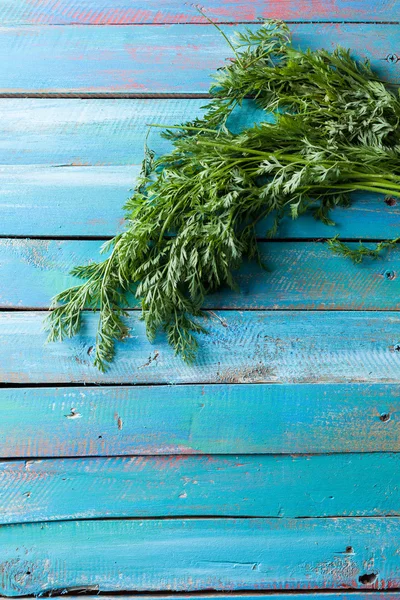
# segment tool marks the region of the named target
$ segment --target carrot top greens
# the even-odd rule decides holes
[[[172,144],[171,153],[158,157],[146,147],[141,174],[133,194],[126,204],[126,229],[104,245],[102,251],[110,254],[103,261],[75,268],[71,273],[84,280],[82,284],[65,290],[55,297],[46,324],[52,341],[75,335],[80,331],[83,309],[98,310],[99,318],[94,365],[103,371],[114,357],[115,343],[128,335],[124,317],[128,307],[127,292],[132,291],[141,303],[142,315],[150,341],[162,329],[177,353],[190,362],[195,359],[198,344],[196,334],[205,330],[201,320],[204,297],[224,285],[236,290],[234,274],[245,258],[260,260],[256,239],[256,225],[268,216],[272,223],[265,236],[275,236],[285,215],[294,218],[311,211],[316,219],[332,225],[331,212],[336,206],[349,206],[351,192],[358,190],[400,196],[400,97],[372,73],[369,63],[355,62],[347,50],[339,48],[332,52],[321,50],[304,52],[293,48],[289,28],[283,22],[269,21],[256,30],[237,34],[229,43],[236,57],[217,72],[210,91],[211,97],[203,117],[167,129],[163,134]],[[228,129],[228,116],[249,96],[267,113],[266,120],[236,135]],[[383,243],[372,249],[361,246],[354,251],[335,238],[329,242],[332,250],[359,262],[365,256],[375,256],[389,244]]]

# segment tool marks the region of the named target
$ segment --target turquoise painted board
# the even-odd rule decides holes
[[[261,243],[272,270],[268,275],[248,265],[239,274],[242,294],[221,293],[208,300],[210,336],[202,338],[198,363],[187,368],[160,337],[150,346],[133,310],[130,316],[131,335],[119,348],[115,365],[103,376],[92,367],[96,315],[86,315],[83,334],[67,343],[44,346],[43,319],[45,310],[50,296],[69,283],[68,270],[73,264],[94,259],[100,244],[96,237],[108,237],[123,228],[122,205],[135,184],[148,122],[187,121],[200,113],[213,71],[231,53],[221,36],[191,6],[176,2],[109,0],[0,0],[0,93],[41,98],[0,98],[0,237],[55,237],[59,240],[0,240],[0,458],[0,542],[0,593],[6,596],[55,595],[108,592],[132,598],[162,591],[192,592],[168,598],[227,600],[227,592],[242,600],[264,597],[270,589],[279,600],[290,600],[286,590],[311,590],[317,600],[366,600],[365,591],[400,588],[398,485],[400,438],[398,434],[400,341],[398,257],[395,250],[380,261],[357,267],[328,253],[324,244],[309,241],[339,233],[346,238],[384,239],[399,235],[399,200],[360,194],[351,209],[336,212],[337,228],[327,228],[309,218],[284,223],[279,237],[298,241]],[[357,55],[370,57],[375,68],[392,82],[400,83],[399,1],[321,0],[205,1],[205,8],[229,33],[262,15],[295,21],[295,43],[305,47],[351,46]],[[235,131],[258,120],[259,114],[250,103],[230,121]],[[168,148],[154,130],[149,143],[159,154]],[[399,600],[400,593],[375,593],[374,600]],[[160,98],[165,94],[187,96],[168,100]],[[268,224],[261,224],[258,234],[262,239]],[[122,99],[127,94],[141,99]]]
[[[128,198],[135,183],[135,177],[139,170],[138,166],[65,167],[26,165],[16,166],[2,165],[0,169],[0,236],[48,236],[52,237],[89,236],[112,236],[123,227],[123,205]],[[374,202],[377,215],[384,200],[380,199]],[[397,226],[397,215],[392,225]]]
[[[371,589],[398,588],[400,584],[399,553],[400,523],[398,517],[386,518],[286,519],[243,519],[97,520],[7,525],[1,528],[0,564],[4,573],[0,582],[0,591],[3,595],[18,596],[82,587],[103,592],[134,590],[139,591],[258,590],[367,588]]]
[[[90,237],[103,236],[111,237],[123,229],[123,206],[135,184],[135,177],[138,172],[139,166],[70,167],[34,166],[27,165],[15,166],[0,166],[0,236]],[[338,233],[344,238],[367,239],[393,238],[398,234],[400,219],[400,201],[393,198],[389,199],[371,194],[357,194],[351,207],[347,209],[336,209],[334,215],[336,227],[328,227],[305,214],[297,220],[285,219],[281,224],[278,238],[323,238],[332,237]],[[269,223],[260,223],[257,229],[260,237],[264,237]]]
[[[99,518],[195,516],[246,517],[274,517],[387,516],[400,514],[400,489],[391,483],[400,471],[400,454],[370,454],[306,456],[187,456],[67,459],[0,462],[0,524],[11,523]],[[370,475],[379,472],[379,481]]]
[[[219,384],[136,387],[102,387],[14,388],[0,389],[0,457],[6,458],[102,456],[169,454],[245,454],[264,453],[283,454],[306,453],[400,451],[399,423],[400,401],[398,384],[306,384],[286,385]]]
[[[3,119],[0,125],[1,144],[0,149],[0,165],[43,165],[76,167],[115,165],[130,165],[132,181],[143,158],[144,142],[149,124],[155,122],[170,125],[190,120],[202,114],[201,107],[208,101],[204,99],[179,99],[149,100],[110,99],[104,100],[58,99],[0,98],[0,109]],[[252,124],[259,119],[263,112],[255,108],[253,103],[247,103],[246,109],[236,111],[230,122],[232,128],[238,129]],[[149,144],[159,155],[171,149],[169,141],[161,139],[161,130],[155,128],[149,137]],[[115,30],[120,28],[109,28]]]
[[[152,345],[145,336],[144,326],[136,314],[129,317],[130,333],[124,343],[119,344],[115,361],[106,373],[101,373],[93,365],[93,350],[97,324],[96,314],[86,314],[82,334],[70,340],[45,345],[46,335],[43,330],[43,312],[0,312],[0,383],[70,383],[75,382],[148,384],[153,383],[301,383],[391,382],[400,383],[400,315],[396,312],[333,312],[287,311],[260,312],[222,311],[211,313],[208,322],[209,335],[199,336],[200,349],[196,362],[192,365],[185,364],[180,357],[175,356],[163,336],[158,336]]]
[[[101,92],[112,94],[132,93],[139,95],[150,93],[206,93],[210,84],[210,76],[232,53],[221,35],[210,25],[185,25],[183,31],[180,25],[125,27],[68,25],[61,27],[27,25],[19,27],[3,27],[0,32],[0,59],[3,67],[0,73],[0,92],[4,94],[17,93],[30,93],[95,94]],[[371,59],[371,63],[378,73],[394,82],[400,82],[400,62],[396,60],[399,40],[399,28],[397,24],[313,24],[301,23],[293,27],[295,44],[313,49],[323,46],[332,50],[337,44],[353,49],[355,55]],[[228,35],[236,29],[243,29],[243,25],[228,25],[223,27]]]
[[[255,263],[245,263],[236,276],[241,292],[236,294],[228,289],[207,298],[205,306],[212,309],[240,308],[247,309],[345,309],[392,310],[400,307],[400,249],[389,250],[381,260],[367,261],[362,265],[355,265],[348,259],[336,256],[322,243],[274,242],[261,242],[260,247],[262,257],[269,270],[265,271]],[[102,243],[91,241],[59,241],[7,239],[0,241],[0,307],[37,308],[48,307],[52,297],[66,287],[78,284],[79,280],[68,275],[75,265],[102,259],[99,252]],[[138,306],[138,301],[131,297],[131,306]]]
[[[1,20],[3,25],[34,24],[49,24],[53,25],[82,24],[98,25],[103,24],[114,25],[133,24],[188,23],[205,22],[190,4],[175,0],[160,3],[156,0],[149,0],[144,4],[139,0],[60,0],[53,2],[38,0],[1,0],[0,5]],[[399,19],[400,6],[397,0],[382,0],[378,2],[361,0],[288,0],[220,0],[216,2],[212,0],[203,0],[202,6],[209,16],[218,22],[253,21],[259,18],[277,18],[285,20],[340,21],[347,19],[353,21],[394,21]]]
[[[0,235],[53,236],[110,236],[122,228],[122,206],[133,188],[143,153],[143,146],[148,122],[161,122],[169,124],[191,119],[198,114],[205,100],[170,99],[166,100],[88,100],[60,99],[0,99],[0,108],[3,118],[0,129]],[[369,194],[356,194],[353,208],[335,210],[336,228],[327,227],[311,217],[304,216],[296,221],[286,220],[280,230],[279,237],[329,237],[338,232],[346,238],[375,238],[394,237],[398,234],[400,219],[399,201]],[[259,121],[262,113],[254,109],[254,105],[249,101],[243,110],[235,112],[228,125],[235,131]],[[158,130],[153,130],[149,142],[158,155],[170,148],[161,138]],[[258,229],[260,236],[264,236],[269,224],[261,223]]]
[[[373,591],[361,592],[357,591],[345,592],[326,592],[311,591],[305,592],[273,593],[274,600],[380,600],[399,600],[400,596],[400,592],[392,591],[385,592]],[[225,600],[265,600],[271,598],[272,593],[268,592],[229,592],[228,594],[207,592],[200,595],[192,593],[189,598],[187,594],[168,594],[146,595],[146,600],[189,600]],[[118,594],[119,600],[137,600],[142,597],[134,592],[130,594]],[[98,600],[98,595],[85,594],[86,600]],[[112,600],[116,597],[111,595],[102,594],[102,599],[107,600]],[[82,597],[69,594],[70,600],[75,600]],[[53,600],[61,600],[62,596],[52,596]]]

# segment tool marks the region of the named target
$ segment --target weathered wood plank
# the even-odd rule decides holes
[[[40,24],[62,25],[75,24],[104,25],[182,23],[200,23],[205,21],[190,4],[183,3],[178,0],[170,0],[166,3],[161,3],[156,0],[148,0],[145,5],[137,0],[75,0],[71,1],[37,0],[1,0],[0,5],[1,20],[3,25]],[[370,0],[304,0],[300,2],[296,0],[253,0],[249,2],[242,0],[220,0],[216,3],[209,0],[203,0],[202,6],[211,18],[219,22],[235,22],[254,21],[260,18],[274,18],[299,21],[375,21],[398,21],[400,6],[397,0],[381,0],[377,2]]]
[[[230,56],[231,52],[222,36],[210,25],[185,25],[185,36],[180,25],[125,27],[67,25],[62,27],[52,27],[28,25],[19,27],[3,27],[0,31],[0,57],[3,67],[0,73],[0,93],[97,93],[101,92],[114,93],[205,93],[210,86],[210,74],[223,64],[225,58]],[[395,82],[400,82],[400,61],[385,59],[398,53],[399,29],[397,24],[303,24],[293,25],[294,44],[313,49],[323,46],[329,49],[339,44],[351,48],[356,56],[369,58],[373,67],[383,76]],[[243,25],[225,25],[225,30],[229,35],[236,29],[243,29]]]
[[[38,166],[34,165],[12,166],[0,166],[0,235],[34,236],[113,236],[123,228],[123,205],[130,195],[129,190],[133,188],[139,167],[135,166],[72,167]],[[381,205],[385,206],[382,198],[373,201],[372,211],[379,215]],[[383,208],[383,213],[388,213],[390,218],[391,212]]]
[[[209,335],[199,335],[200,349],[194,365],[186,365],[180,357],[175,356],[162,335],[158,336],[153,344],[147,340],[143,324],[134,313],[129,319],[130,333],[124,343],[118,345],[116,359],[106,373],[100,373],[93,365],[93,349],[97,325],[97,316],[92,313],[85,315],[82,334],[70,340],[44,345],[46,335],[43,330],[43,312],[0,312],[0,382],[15,383],[66,383],[75,382],[148,384],[153,383],[291,383],[400,382],[400,314],[396,312],[330,312],[292,311],[253,312],[223,311],[211,313],[208,322]]]
[[[320,384],[284,385],[219,384],[142,387],[10,388],[0,390],[0,457],[7,458],[55,457],[187,454],[217,454],[367,452],[400,451],[398,428],[400,409],[399,387],[395,384]]]
[[[123,212],[122,207],[135,183],[135,176],[140,168],[136,165],[129,166],[63,167],[26,165],[18,166],[0,166],[0,236],[92,236],[112,236],[123,229]],[[337,208],[332,215],[336,223],[336,227],[328,227],[308,215],[302,215],[298,220],[285,219],[281,224],[278,238],[321,238],[332,237],[338,233],[345,238],[365,239],[390,238],[398,236],[400,219],[400,200],[392,198],[387,205],[384,196],[365,194],[354,194],[354,204],[348,209]],[[259,235],[264,238],[268,223],[261,223],[258,228]]]
[[[214,309],[241,308],[264,309],[344,309],[393,310],[400,307],[400,253],[398,249],[389,250],[382,260],[368,261],[361,265],[355,265],[348,259],[335,256],[323,243],[260,242],[261,256],[270,271],[264,271],[255,263],[245,263],[236,278],[242,293],[231,292],[229,288],[207,298],[204,306]],[[101,243],[93,241],[61,241],[6,239],[0,241],[0,279],[2,283],[0,294],[0,307],[48,308],[51,297],[68,286],[78,284],[79,280],[69,275],[70,270],[78,264],[86,264],[93,260],[99,260]],[[138,301],[131,297],[131,306],[138,306]]]
[[[191,119],[200,113],[205,100],[90,100],[0,99],[0,111],[2,115],[0,134],[2,141],[0,148],[0,235],[53,236],[111,236],[122,227],[122,206],[134,185],[142,155],[147,122],[160,122],[170,124]],[[354,206],[347,210],[337,209],[334,214],[338,227],[333,229],[305,216],[295,221],[288,220],[281,226],[280,237],[328,237],[338,232],[344,237],[369,238],[393,237],[398,234],[398,225],[400,221],[400,202],[394,199],[387,205],[383,197],[370,194],[357,194]],[[243,110],[234,112],[229,124],[235,131],[250,125],[261,118],[261,111],[257,111],[249,101]],[[159,154],[169,149],[169,145],[159,137],[159,131],[154,130],[150,137],[150,145]],[[264,223],[259,226],[260,235],[264,235],[267,227]]]
[[[189,120],[201,115],[201,107],[208,101],[204,99],[166,99],[162,100],[140,99],[108,99],[104,100],[3,98],[0,101],[0,110],[2,117],[0,128],[1,143],[0,150],[0,165],[31,165],[82,167],[112,165],[140,165],[143,158],[143,147],[149,123],[157,122],[171,125]],[[248,101],[244,110],[236,111],[230,122],[231,127],[239,129],[247,125],[251,125],[264,114]],[[169,151],[172,145],[161,137],[159,129],[153,129],[149,139],[149,145],[159,154]],[[53,172],[53,178],[58,177]]]
[[[273,600],[380,600],[399,600],[400,596],[400,592],[392,591],[373,591],[363,592],[359,591],[341,592],[323,592],[313,591],[296,593],[296,592],[285,593],[269,592],[262,592],[258,591],[254,593],[250,592],[229,592],[228,594],[207,592],[197,595],[193,593],[187,594],[181,594],[177,593],[173,595],[168,594],[164,595],[159,593],[156,595],[147,594],[145,599],[152,600],[230,600],[269,600],[273,594]],[[139,594],[131,593],[133,594],[117,594],[121,600],[136,600],[141,597]],[[98,600],[98,595],[85,594],[86,600]],[[115,595],[110,595],[102,594],[102,599],[107,600],[115,600]],[[68,597],[72,600],[76,600],[82,597],[69,594]],[[53,600],[61,600],[64,596],[52,596]],[[5,600],[3,596],[0,600]]]
[[[400,476],[400,454],[371,454],[304,456],[188,456],[70,459],[0,462],[0,524],[98,518],[193,516],[261,517],[399,516],[400,512],[400,489],[391,483]],[[379,481],[370,474],[379,472]]]
[[[92,586],[99,591],[211,590],[356,588],[388,589],[400,586],[398,542],[400,531],[399,518],[383,518],[295,519],[246,519],[132,520],[74,521],[3,526],[1,530],[0,562],[2,573],[0,589],[3,595],[15,596]]]
[[[0,235],[52,236],[59,235],[114,235],[121,225],[123,215],[122,206],[129,194],[128,190],[133,187],[134,172],[138,170],[131,167],[89,167],[61,168],[29,166],[0,166]]]

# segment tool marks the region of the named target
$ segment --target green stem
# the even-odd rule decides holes
[[[399,190],[397,190],[386,188],[382,188],[364,185],[357,182],[350,182],[346,184],[337,184],[333,183],[327,186],[321,185],[311,186],[313,187],[325,189],[343,189],[349,192],[358,190],[367,191],[378,193],[385,193],[389,195],[398,195]],[[305,186],[301,189],[309,189],[309,187]]]
[[[199,145],[203,145],[207,146],[218,147],[234,150],[238,152],[248,153],[269,158],[274,157],[279,160],[281,159],[285,161],[292,162],[297,162],[305,164],[309,164],[309,161],[305,160],[297,155],[288,155],[270,152],[259,151],[234,145],[232,144],[220,143],[213,141],[213,142],[201,139],[196,142]],[[322,164],[328,164],[328,160],[327,162]]]
[[[302,158],[298,155],[291,155],[269,152],[260,151],[230,144],[221,143],[204,140],[198,140],[196,144],[216,147],[220,147],[233,150],[240,152],[248,153],[269,158],[274,157],[285,162],[292,163],[310,164],[310,161]],[[367,191],[376,191],[382,193],[384,192],[390,194],[400,189],[400,185],[385,181],[380,182],[374,181],[375,188],[369,188],[366,186],[360,186],[357,184],[358,188]],[[386,175],[374,175],[354,173],[354,176],[370,179],[371,178],[380,178],[384,179]],[[324,165],[334,164],[338,161],[330,161],[326,160],[318,164]],[[320,187],[340,187],[333,185],[327,186],[317,186]],[[390,179],[394,178],[395,176],[388,174],[387,175]],[[344,188],[349,188],[349,184],[344,184]],[[386,185],[391,186],[391,189],[387,190]],[[382,190],[378,189],[374,189],[382,187]]]
[[[361,179],[373,180],[375,184],[380,185],[384,185],[388,184],[400,188],[400,177],[398,177],[388,173],[384,174],[365,174],[357,172],[353,172],[354,176]],[[392,181],[399,182],[394,184],[390,182]],[[377,179],[383,180],[381,184]],[[389,178],[391,181],[387,181]]]
[[[196,8],[201,15],[212,25],[215,27],[225,40],[234,53],[235,56],[239,64],[243,67],[243,65],[241,62],[240,57],[235,47],[232,43],[228,37],[224,32],[213,20],[209,18],[201,8],[197,5]]]
[[[165,129],[191,130],[199,132],[204,132],[216,134],[218,131],[214,129],[210,129],[190,126],[182,125],[168,125],[152,123],[148,123],[150,124],[145,124],[149,127],[155,127]]]
[[[381,182],[372,180],[371,183],[372,186],[381,188],[385,189],[389,188],[394,191],[400,191],[400,185],[392,183],[393,182],[387,181],[383,181]],[[366,182],[367,184],[368,186],[368,182]]]

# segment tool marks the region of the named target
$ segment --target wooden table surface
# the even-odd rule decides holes
[[[130,338],[118,347],[115,364],[103,375],[92,366],[96,316],[87,314],[83,334],[63,344],[44,344],[43,320],[52,296],[74,281],[68,272],[74,265],[96,259],[101,243],[123,227],[123,206],[138,172],[148,122],[177,123],[201,115],[212,73],[231,53],[224,40],[191,4],[178,0],[0,0],[0,596],[95,595],[111,600],[146,594],[147,600],[157,600],[175,592],[175,600],[223,599],[228,595],[245,600],[274,593],[281,600],[301,594],[338,600],[364,600],[371,590],[376,600],[400,600],[400,425],[400,253],[391,249],[384,259],[358,266],[330,253],[321,239],[338,234],[350,241],[391,239],[400,232],[400,201],[359,193],[350,209],[336,210],[336,227],[328,228],[307,217],[284,223],[278,241],[264,240],[265,222],[259,230],[261,250],[271,269],[268,274],[249,264],[239,273],[240,293],[221,292],[207,299],[210,335],[202,340],[198,361],[190,367],[174,356],[162,335],[149,344],[134,299],[129,320]],[[369,58],[373,67],[386,79],[400,84],[400,1],[394,0],[202,0],[203,9],[227,32],[257,27],[258,17],[287,19],[298,47],[352,47],[354,56]],[[256,121],[261,115],[249,101],[231,123],[237,130]],[[154,131],[149,144],[159,154],[169,146]]]

